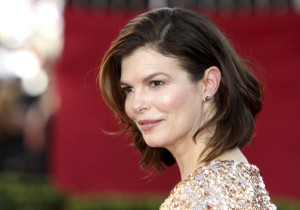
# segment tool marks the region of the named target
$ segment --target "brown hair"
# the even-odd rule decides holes
[[[141,133],[136,126],[128,117],[125,112],[124,105],[125,98],[122,95],[120,87],[121,65],[122,58],[131,54],[137,49],[141,47],[151,47],[166,56],[176,57],[184,68],[190,75],[193,82],[201,80],[206,69],[212,66],[216,66],[220,69],[222,77],[219,88],[213,99],[213,101],[216,111],[212,118],[197,130],[194,136],[194,141],[199,133],[208,127],[215,126],[215,131],[213,135],[206,143],[206,149],[202,152],[200,156],[209,148],[213,148],[202,161],[208,162],[214,159],[224,152],[237,147],[242,148],[251,141],[254,128],[254,118],[260,111],[262,107],[262,89],[261,85],[216,26],[208,18],[196,13],[177,8],[162,8],[141,14],[130,21],[122,30],[105,55],[101,65],[99,77],[100,87],[104,101],[126,127],[123,131],[128,131],[132,133],[134,138],[134,144],[141,154],[140,161],[140,165],[144,168],[153,167],[160,171],[164,168],[163,165],[171,166],[176,162],[171,153],[166,148],[150,148],[145,142]]]

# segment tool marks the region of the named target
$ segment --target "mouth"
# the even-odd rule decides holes
[[[140,120],[136,122],[140,125],[140,126],[143,131],[150,131],[159,124],[162,120]]]

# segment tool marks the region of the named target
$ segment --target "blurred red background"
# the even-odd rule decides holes
[[[57,64],[56,73],[61,101],[61,107],[54,119],[53,138],[51,149],[51,171],[54,183],[61,189],[75,193],[101,193],[105,192],[122,193],[162,193],[167,194],[180,179],[176,166],[166,170],[166,172],[151,179],[143,179],[148,173],[141,171],[138,162],[138,152],[130,146],[130,138],[119,136],[109,136],[103,133],[101,129],[115,131],[120,128],[118,122],[111,113],[102,100],[96,79],[100,62],[106,50],[119,31],[137,12],[93,13],[87,10],[79,10],[66,8],[64,13],[65,21],[65,43],[62,55]],[[237,50],[245,58],[262,67],[266,72],[267,82],[263,110],[257,120],[256,136],[248,147],[243,150],[250,162],[258,166],[271,196],[289,197],[300,198],[299,166],[300,156],[299,148],[300,144],[299,130],[300,104],[299,92],[300,88],[299,78],[300,74],[300,16],[295,14],[253,14],[209,15],[233,43]]]

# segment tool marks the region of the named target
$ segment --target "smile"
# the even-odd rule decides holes
[[[159,124],[159,122],[163,121],[161,120],[139,120],[138,123],[143,131],[150,131]]]

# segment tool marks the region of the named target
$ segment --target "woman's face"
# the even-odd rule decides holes
[[[191,82],[189,78],[189,74],[179,65],[179,61],[175,58],[166,57],[152,49],[148,48],[139,48],[130,55],[122,59],[121,68],[121,87],[126,95],[125,106],[125,110],[130,119],[134,121],[141,132],[148,146],[153,147],[163,147],[169,149],[191,140],[194,133],[199,127],[202,117],[202,94],[203,84],[201,81],[197,82]]]

